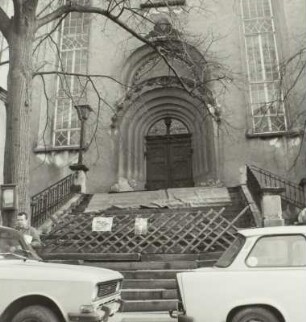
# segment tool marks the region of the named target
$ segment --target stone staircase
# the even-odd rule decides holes
[[[98,262],[89,262],[83,263],[86,265],[111,269],[119,271],[123,274],[124,278],[122,293],[123,305],[122,309],[124,312],[167,311],[176,308],[177,296],[176,273],[203,267],[207,267],[212,266],[221,255],[221,252],[215,252],[204,254],[152,254],[142,255],[141,261],[120,261]]]
[[[109,197],[116,206],[109,209],[109,205],[105,206],[106,195],[100,196],[86,197],[79,207],[62,219],[62,223],[59,223],[46,239],[47,246],[43,255],[44,259],[65,262],[73,260],[77,264],[113,269],[121,272],[124,277],[122,294],[123,302],[122,310],[126,312],[141,311],[168,311],[176,308],[177,298],[176,273],[197,268],[212,266],[225,250],[221,247],[223,240],[214,236],[210,239],[215,240],[220,244],[204,252],[184,250],[184,241],[187,245],[191,240],[181,240],[180,234],[173,236],[180,241],[181,253],[176,253],[173,247],[169,253],[162,252],[163,247],[159,248],[159,239],[153,239],[153,248],[144,247],[143,251],[138,247],[136,252],[130,252],[125,244],[130,242],[134,245],[139,242],[139,236],[134,239],[132,229],[132,237],[120,245],[120,239],[123,235],[114,231],[109,243],[119,243],[116,252],[104,252],[104,246],[99,245],[96,238],[90,235],[90,231],[84,232],[70,227],[84,226],[95,216],[103,213],[116,219],[125,216],[123,221],[130,217],[135,218],[139,216],[156,216],[163,221],[174,213],[178,215],[188,212],[200,212],[205,214],[212,210],[217,217],[221,209],[225,208],[222,214],[228,226],[245,207],[246,203],[239,187],[226,189],[222,188],[219,195],[218,190],[210,191],[204,191],[201,202],[205,202],[200,207],[178,208],[171,209],[167,208],[151,208],[147,205],[153,201],[144,202],[143,192],[141,192],[143,209],[134,207],[138,196],[127,193],[118,197],[114,194]],[[255,226],[251,211],[246,211],[235,223],[236,228],[244,228]],[[80,233],[86,240],[87,249],[72,251],[70,241],[79,238]],[[174,199],[182,202],[181,198],[174,198],[170,198],[170,205],[174,204]],[[82,241],[75,244],[78,249],[82,245]],[[98,211],[100,207],[108,208],[108,210]],[[59,239],[63,240],[64,244],[56,243]],[[119,226],[122,234],[122,227],[127,230],[126,226]],[[65,239],[70,248],[65,248]],[[213,227],[219,227],[217,221]],[[232,240],[232,231],[228,236]],[[105,243],[105,236],[100,240]],[[162,226],[166,233],[167,227]],[[190,196],[189,200],[195,201]],[[186,229],[183,225],[182,232]],[[208,222],[214,222],[210,218]],[[103,201],[103,206],[99,203]],[[128,209],[124,208],[129,205]]]
[[[173,209],[191,207],[189,208],[206,207],[213,205],[230,205],[232,202],[231,194],[230,190],[224,187],[193,187],[191,188],[172,188],[163,190],[149,191],[122,192],[118,193],[98,193],[94,194],[87,207],[86,211],[88,212],[105,210],[110,208],[125,209],[136,209],[140,208],[147,209],[157,209],[166,208]]]

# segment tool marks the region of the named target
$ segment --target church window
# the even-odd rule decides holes
[[[149,129],[148,136],[157,136],[172,135],[183,134],[187,134],[190,132],[189,131],[185,124],[178,120],[170,117],[165,118],[158,121]]]
[[[54,146],[79,146],[80,125],[74,105],[86,104],[86,98],[85,81],[83,77],[69,76],[58,76],[57,85],[55,115],[53,141]],[[64,20],[61,26],[59,48],[60,52],[59,63],[59,70],[69,73],[73,73],[86,74],[87,70],[87,54],[89,35],[89,16],[83,13],[73,12],[68,15]],[[85,5],[90,0],[78,0],[79,3]]]
[[[286,131],[287,127],[286,118],[280,82],[279,61],[275,32],[275,24],[271,0],[242,0],[243,29],[244,33],[248,74],[250,101],[254,133],[264,133]]]

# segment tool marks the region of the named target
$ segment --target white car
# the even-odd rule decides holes
[[[177,278],[180,298],[178,312],[170,312],[172,316],[178,318],[178,322],[306,322],[306,226],[287,226],[241,230],[232,246],[223,254],[214,267],[197,269],[189,272],[178,273]]]
[[[62,322],[83,321],[92,322],[107,321],[109,317],[119,310],[121,302],[121,287],[123,276],[118,272],[105,269],[50,263],[42,262],[25,241],[22,235],[13,229],[0,227],[0,322]]]

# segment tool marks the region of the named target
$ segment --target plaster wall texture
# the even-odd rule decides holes
[[[0,98],[0,184],[4,183],[3,182],[3,167],[4,157],[5,139],[5,117],[6,119],[5,112],[5,107],[4,103]]]
[[[5,139],[6,117],[4,99],[0,99],[0,184],[3,183],[3,167],[4,157]],[[7,44],[4,38],[0,32],[0,62],[7,61],[9,59],[8,52]],[[5,65],[0,65],[0,89],[7,89],[7,82],[8,64],[3,64]],[[10,13],[12,10],[10,1],[6,0],[0,0],[0,5],[6,12]]]
[[[1,33],[0,34],[0,62],[3,62],[8,60],[9,59],[9,55],[7,43],[5,39]],[[3,64],[5,65],[0,65],[0,87],[4,88],[5,90],[7,87],[7,82],[8,64]],[[12,1],[6,0],[0,0],[0,5],[3,10],[10,16],[13,11],[13,5]]]
[[[237,0],[207,1],[208,11],[191,10],[188,15],[182,11],[177,22],[186,32],[188,41],[192,44],[209,34],[213,34],[216,39],[210,49],[211,57],[221,62],[232,70],[236,77],[234,83],[228,83],[226,92],[221,92],[217,85],[212,90],[217,94],[221,112],[221,125],[218,138],[215,136],[215,148],[219,155],[219,179],[230,186],[239,184],[239,170],[245,163],[254,164],[271,171],[285,176],[297,182],[303,175],[303,165],[298,164],[291,168],[299,149],[300,137],[246,138],[246,131],[251,127],[247,85],[244,41],[241,28],[240,8]],[[110,79],[102,79],[96,82],[97,88],[104,100],[100,105],[94,90],[88,90],[88,102],[94,110],[87,124],[87,141],[91,141],[94,131],[96,135],[84,157],[84,162],[90,169],[87,175],[87,188],[89,193],[109,191],[111,186],[118,181],[118,138],[112,126],[112,118],[117,112],[117,102],[124,97],[127,89]],[[125,81],[128,76],[125,73],[133,63],[130,58],[133,52],[143,45],[110,22],[105,23],[105,19],[94,17],[91,22],[88,58],[88,73],[106,75],[120,81]],[[289,57],[300,45],[299,41],[305,29],[305,1],[292,1],[282,0],[273,2],[277,12],[278,40],[281,58]],[[76,161],[76,152],[64,152],[34,153],[31,160],[32,174],[32,191],[35,192],[69,174],[68,165]],[[51,143],[52,117],[52,103],[47,113],[47,105],[41,90],[37,90],[33,98],[33,116],[32,120],[33,148]],[[288,115],[292,120],[305,106],[301,89],[297,89],[301,94],[291,98]],[[47,79],[47,87],[51,97],[55,90],[55,77]],[[40,54],[47,56],[51,66],[53,63],[47,47]],[[205,43],[198,46],[200,52],[205,52]],[[293,127],[299,128],[298,122],[293,122]],[[122,153],[131,153],[127,147]],[[41,84],[37,83],[37,88],[41,88]]]

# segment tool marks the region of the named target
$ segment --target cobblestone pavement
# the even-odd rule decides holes
[[[148,313],[118,313],[114,316],[109,319],[109,322],[176,322],[176,320],[171,318],[170,318],[168,313],[162,313],[150,312]]]

